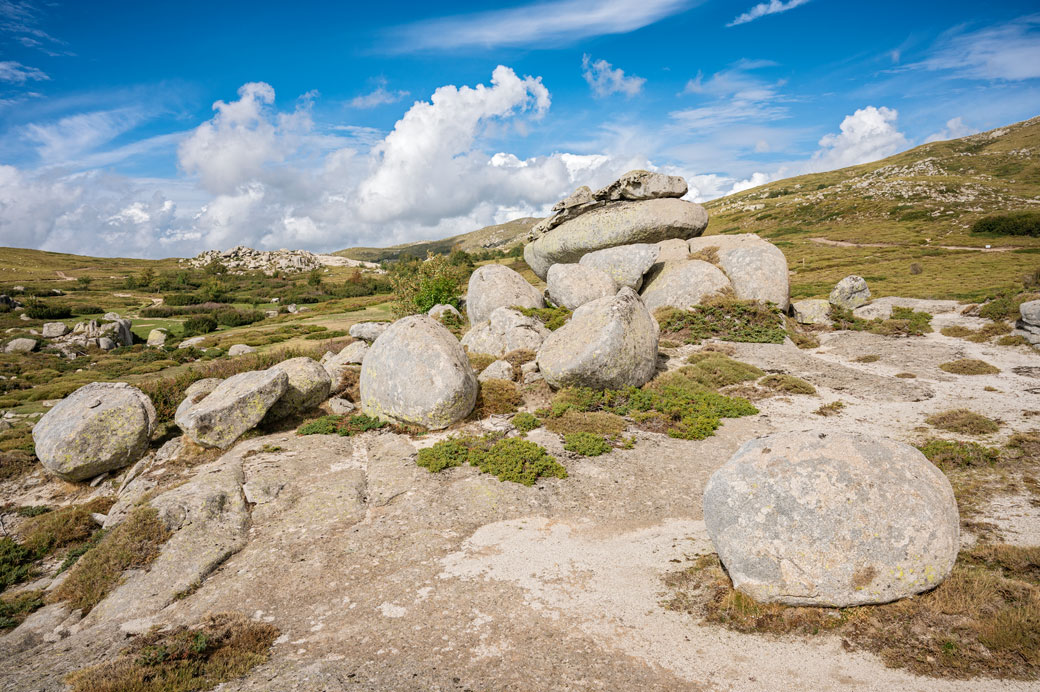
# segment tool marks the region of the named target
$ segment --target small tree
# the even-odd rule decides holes
[[[395,317],[425,313],[436,304],[448,304],[457,308],[461,305],[460,296],[463,284],[471,273],[465,268],[452,264],[446,255],[435,255],[430,253],[424,261],[397,261],[390,266],[389,278],[395,299],[391,306]]]

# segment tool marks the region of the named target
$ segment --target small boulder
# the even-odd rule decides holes
[[[391,322],[361,322],[351,326],[348,332],[350,336],[370,343],[374,341],[390,326]]]
[[[447,304],[437,304],[430,309],[427,314],[436,319],[441,320],[446,315],[451,315],[461,320],[461,314],[454,306]]]
[[[80,388],[51,408],[35,425],[32,432],[37,456],[49,472],[65,480],[80,481],[94,477],[102,473],[127,466],[139,460],[147,450],[150,437],[156,423],[156,414],[149,398],[141,391],[125,383],[109,383],[95,382]]]
[[[573,264],[555,264],[549,269],[547,276],[548,297],[556,305],[572,310],[584,304],[600,298],[614,295],[617,290],[614,280],[604,272],[594,267],[571,263]]]
[[[255,348],[252,347],[245,344],[235,344],[229,347],[227,352],[229,356],[239,356],[255,352]]]
[[[662,307],[672,307],[684,310],[704,302],[707,298],[731,290],[731,285],[725,274],[715,266],[707,262],[699,260],[688,260],[666,264],[650,281],[642,292],[642,300],[651,313]]]
[[[132,324],[130,319],[118,318],[104,323],[100,326],[100,332],[114,341],[117,346],[129,346],[133,345],[133,335],[131,329]]]
[[[629,386],[641,386],[652,378],[656,370],[658,346],[658,325],[636,293],[626,286],[613,296],[587,303],[576,310],[568,323],[551,333],[537,353],[538,368],[546,381],[555,388],[570,386],[617,389]]]
[[[337,397],[328,400],[328,406],[331,413],[335,415],[346,415],[353,414],[356,409],[356,405],[347,399]]]
[[[193,406],[211,393],[218,385],[224,381],[223,378],[204,378],[189,385],[185,391],[185,397],[179,405],[175,413],[175,420],[185,413]]]
[[[501,264],[489,264],[479,268],[471,275],[468,285],[466,309],[471,323],[475,324],[489,319],[491,312],[500,307],[540,308],[545,306],[542,294],[518,273]]]
[[[460,343],[472,353],[481,353],[498,357],[517,349],[528,349],[536,352],[551,332],[536,318],[526,316],[514,309],[501,307],[492,312],[488,321],[475,325],[463,337]]]
[[[160,328],[158,329],[154,329],[149,332],[147,339],[147,346],[152,347],[160,347],[164,346],[169,332],[165,329]]]
[[[373,343],[361,369],[360,386],[363,413],[408,424],[416,424],[432,429],[442,429],[470,414],[476,401],[478,384],[462,345],[442,324],[427,315],[413,315],[397,321]]]
[[[513,380],[514,376],[513,367],[508,361],[502,360],[496,360],[483,369],[478,376],[478,381],[483,382],[489,379],[509,380]]]
[[[288,377],[288,383],[285,391],[267,413],[266,419],[270,421],[280,420],[296,413],[312,409],[329,398],[331,387],[331,378],[326,368],[311,358],[305,356],[286,360],[272,366],[270,370],[284,372]]]
[[[178,348],[187,348],[196,347],[200,345],[206,338],[206,336],[198,336],[194,337],[191,337],[183,340],[178,344]]]
[[[45,338],[60,338],[69,332],[68,326],[62,322],[52,322],[43,324],[42,335]]]
[[[953,491],[945,475],[912,446],[896,441],[851,432],[780,432],[748,441],[710,478],[704,492],[704,518],[707,531],[736,588],[757,601],[799,605],[838,607],[889,602],[934,588],[950,574],[959,548],[959,517]]]
[[[779,248],[755,234],[739,234],[735,235],[718,235],[691,239],[688,244],[691,254],[714,247],[718,266],[727,276],[733,287],[735,297],[742,300],[755,300],[774,303],[782,310],[787,310],[789,302],[789,274],[786,258]]]
[[[362,340],[350,343],[333,359],[344,364],[361,364],[369,350],[369,344]]]
[[[99,337],[96,341],[98,348],[105,351],[110,351],[116,349],[118,346],[116,342],[112,339],[108,337]]]
[[[16,338],[7,343],[4,349],[4,353],[28,353],[34,351],[39,343],[35,339],[25,338]]]
[[[830,325],[831,321],[829,316],[830,306],[830,301],[823,299],[807,299],[793,302],[790,307],[790,312],[793,319],[800,324],[823,325]]]
[[[630,244],[591,252],[580,258],[579,265],[601,270],[614,280],[618,287],[628,287],[636,291],[642,286],[644,276],[657,260],[660,249],[656,244]]]
[[[1040,327],[1040,300],[1034,300],[1020,304],[1020,321],[1030,326],[1036,327]]]
[[[870,299],[871,294],[866,281],[862,277],[855,275],[850,275],[839,281],[829,295],[830,304],[840,308],[853,309],[866,304]]]
[[[244,372],[226,379],[207,396],[194,405],[177,415],[175,421],[188,437],[202,446],[227,449],[244,433],[259,423],[271,408],[285,392],[288,386],[288,375],[280,370],[270,370]]]

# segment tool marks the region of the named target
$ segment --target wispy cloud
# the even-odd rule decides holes
[[[537,45],[570,43],[587,37],[627,33],[649,25],[699,4],[704,0],[556,0],[531,4],[520,7],[422,21],[392,29],[384,47],[392,52],[407,52],[421,50],[447,50],[471,47],[486,48],[509,45]]]
[[[762,60],[742,60],[727,70],[719,71],[706,81],[701,73],[686,84],[683,94],[697,94],[708,98],[709,102],[702,106],[671,112],[670,117],[679,124],[690,129],[715,129],[727,124],[740,121],[762,121],[782,119],[788,115],[787,107],[779,104],[782,99],[779,90],[784,81],[769,82],[751,74],[752,70],[774,66],[774,62]]]
[[[27,81],[36,81],[49,80],[49,77],[42,71],[36,68],[30,67],[14,61],[0,61],[0,82],[6,82],[18,84],[23,84]]]
[[[731,27],[751,22],[765,16],[785,12],[807,3],[810,0],[789,0],[786,3],[781,0],[770,0],[770,2],[757,4],[749,10],[741,14],[725,26]]]
[[[976,134],[979,130],[969,126],[964,123],[962,117],[956,117],[947,121],[946,127],[939,131],[930,135],[925,139],[925,143],[961,138],[972,134]]]
[[[143,112],[134,108],[97,111],[69,116],[52,123],[32,123],[21,128],[21,135],[25,141],[33,143],[41,165],[66,165],[71,161],[96,150],[101,146],[110,142],[118,136],[134,128],[147,118]]]
[[[640,92],[646,81],[645,79],[634,75],[626,76],[621,68],[614,69],[612,65],[604,60],[593,61],[589,55],[585,54],[582,61],[583,71],[583,76],[596,97],[605,97],[615,93],[624,93],[628,98]]]
[[[0,0],[0,33],[7,34],[26,47],[39,50],[50,56],[69,55],[74,55],[64,49],[65,42],[52,36],[40,28],[42,12],[35,4],[22,0]]]
[[[949,71],[950,76],[973,79],[986,80],[1020,81],[1040,77],[1040,14],[1032,14],[1006,23],[966,32],[963,26],[946,33],[937,43],[929,58],[908,67],[939,71]]]
[[[397,102],[408,96],[410,92],[403,90],[391,91],[386,88],[387,82],[386,78],[377,79],[377,87],[369,93],[360,95],[352,99],[349,103],[352,108],[366,109]]]

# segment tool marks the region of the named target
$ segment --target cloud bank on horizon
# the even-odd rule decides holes
[[[877,160],[923,142],[957,137],[1035,115],[1037,86],[1040,49],[1040,15],[997,16],[990,22],[937,27],[931,40],[893,35],[891,44],[875,42],[869,59],[839,39],[821,62],[815,45],[810,57],[775,59],[786,42],[769,23],[828,23],[841,9],[820,0],[773,0],[750,7],[735,18],[726,7],[683,0],[566,0],[444,17],[419,18],[403,27],[376,12],[357,31],[368,43],[350,58],[358,73],[343,78],[335,69],[304,76],[256,56],[236,65],[230,45],[225,75],[209,57],[186,61],[181,76],[156,79],[170,55],[141,53],[140,74],[100,87],[82,54],[131,72],[120,52],[108,53],[81,33],[73,8],[0,0],[0,179],[0,244],[95,255],[180,256],[242,244],[264,249],[287,247],[327,251],[355,245],[384,245],[451,235],[523,216],[538,216],[579,185],[601,186],[632,168],[652,168],[687,177],[692,200],[703,201],[786,177]],[[656,53],[645,49],[711,20],[729,53],[716,59]],[[311,37],[295,47],[316,53],[295,63],[298,69],[337,47]],[[267,71],[273,78],[235,81],[238,74]],[[200,87],[214,68],[221,84]],[[242,26],[242,36],[253,36],[259,28]],[[907,97],[923,84],[932,91]],[[964,93],[976,95],[969,109]]]

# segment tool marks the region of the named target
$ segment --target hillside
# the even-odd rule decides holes
[[[470,252],[486,249],[508,250],[523,241],[525,235],[541,218],[524,217],[501,224],[489,226],[467,233],[439,240],[414,242],[383,248],[361,247],[348,248],[331,254],[343,256],[351,259],[376,262],[397,259],[403,256],[425,257],[428,252],[445,253],[458,248]]]
[[[853,272],[865,274],[875,294],[976,300],[1000,287],[1020,281],[1021,275],[1040,266],[1040,238],[971,235],[970,226],[982,216],[1009,210],[1040,209],[1040,117],[1016,124],[956,140],[926,144],[870,164],[782,180],[706,203],[710,218],[707,234],[755,232],[781,246],[793,271],[792,286],[794,297],[823,296],[838,278]]]

